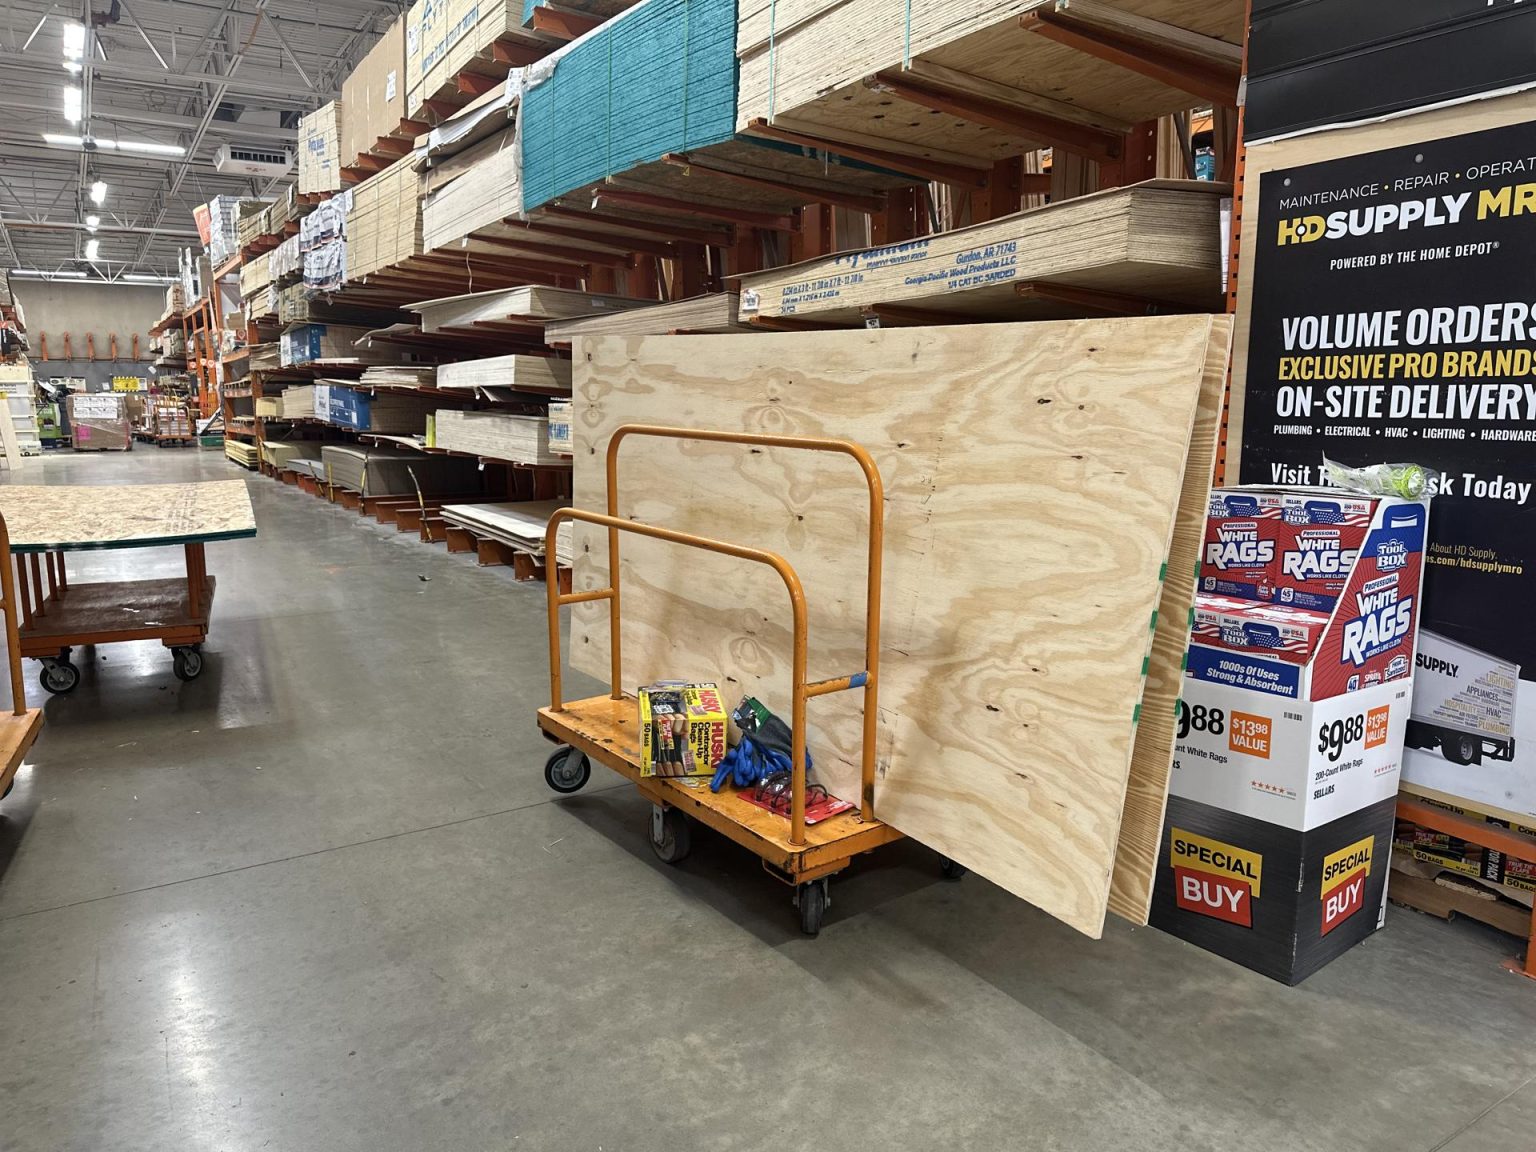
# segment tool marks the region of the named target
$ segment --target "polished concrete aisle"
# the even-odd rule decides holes
[[[682,867],[658,864],[646,844],[647,807],[601,768],[587,793],[559,800],[541,782],[546,746],[532,720],[546,689],[543,591],[253,476],[260,537],[208,547],[220,590],[204,678],[182,685],[158,644],[100,648],[74,697],[48,700],[46,729],[0,816],[0,1147],[9,1152],[224,1150],[735,1152],[1084,1149],[1094,1152],[1517,1152],[1536,1143],[1536,987],[1497,968],[1511,940],[1393,909],[1385,930],[1299,988],[1290,990],[1158,933],[1112,921],[1103,941],[1087,940],[977,878],[944,884],[932,853],[906,843],[871,858],[840,882],[820,940],[799,936],[787,893],[737,848],[703,833]],[[130,455],[52,457],[23,476],[52,483],[124,483],[246,475],[214,454],[139,448]],[[83,555],[71,575],[176,570],[176,552]]]

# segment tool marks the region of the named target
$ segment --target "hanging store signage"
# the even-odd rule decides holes
[[[1403,779],[1493,810],[1536,813],[1536,552],[1536,123],[1519,125],[1263,174],[1260,182],[1240,479],[1243,483],[1319,484],[1323,455],[1350,465],[1397,461],[1419,462],[1444,473],[1431,513],[1416,686]]]

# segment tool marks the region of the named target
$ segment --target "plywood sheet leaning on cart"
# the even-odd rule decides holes
[[[1231,317],[1214,318],[1200,395],[1161,596],[1139,723],[1137,730],[1110,891],[1109,909],[1137,925],[1148,921],[1172,769],[1178,705],[1182,692],[1190,632],[1190,613],[1197,593],[1198,569],[1218,445],[1233,325]]]
[[[840,437],[860,442],[875,454],[888,488],[876,811],[883,819],[1092,936],[1102,931],[1164,561],[1172,538],[1191,432],[1217,319],[1190,317],[772,335],[582,339],[574,348],[576,503],[602,508],[604,450],[614,428],[636,422]],[[860,472],[848,459],[782,451],[637,439],[623,450],[621,514],[781,552],[802,575],[810,608],[811,678],[853,673],[862,667],[866,504]],[[790,623],[785,589],[769,570],[637,538],[623,540],[625,687],[662,677],[717,678],[731,695],[750,692],[787,714]],[[818,774],[836,793],[857,797],[861,699],[856,692],[812,701],[808,726]],[[608,674],[606,608],[596,603],[575,608],[571,663],[596,677]],[[608,581],[602,535],[581,530],[577,543],[576,586],[598,588]]]

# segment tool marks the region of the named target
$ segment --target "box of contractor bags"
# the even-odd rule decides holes
[[[1413,694],[1414,654],[1428,514],[1428,504],[1394,498],[1361,498],[1328,490],[1215,492],[1199,586],[1224,589],[1228,596],[1201,596],[1196,605],[1151,922],[1156,926],[1285,983],[1297,983],[1381,926],[1400,772]],[[1230,515],[1273,507],[1284,509],[1280,516]],[[1244,587],[1263,600],[1246,600],[1229,594]],[[1228,561],[1240,578],[1230,581],[1221,570]]]

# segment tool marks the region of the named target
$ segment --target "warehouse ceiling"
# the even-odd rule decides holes
[[[343,79],[407,5],[409,0],[0,0],[0,267],[112,279],[174,273],[179,249],[198,245],[192,210],[214,196],[268,194],[292,180],[219,174],[214,161],[222,145],[294,150],[298,117],[337,96]],[[87,262],[87,245],[99,241],[97,259]],[[91,198],[106,185],[99,207]]]

